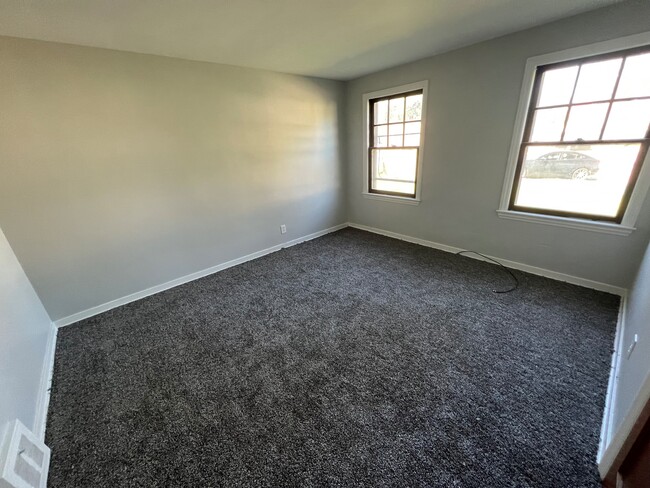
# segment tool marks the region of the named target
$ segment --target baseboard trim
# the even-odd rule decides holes
[[[259,251],[195,272],[123,297],[82,311],[54,321],[56,327],[63,327],[91,317],[115,308],[152,295],[189,282],[266,255],[322,236],[342,229],[348,226],[347,222],[320,231],[297,238]]]
[[[622,297],[626,295],[627,291],[625,288],[557,272],[497,257],[485,255],[491,258],[497,260],[505,266],[522,271],[556,280],[565,282],[617,295]],[[351,227],[421,245],[452,253],[460,252],[464,249],[397,233],[369,226],[353,223],[348,224]],[[468,254],[467,256],[478,260],[486,261],[481,256]]]
[[[33,429],[33,433],[40,439],[44,441],[48,410],[50,398],[50,391],[52,383],[57,334],[58,329],[53,323],[49,330],[41,376]]]
[[[621,299],[618,317],[611,363],[610,373],[607,392],[605,401],[597,459],[597,463],[600,463],[603,458],[605,451],[609,445],[614,434],[613,427],[614,408],[617,395],[620,365],[623,355],[623,341],[625,330],[625,319],[627,311],[627,295],[623,295]]]
[[[603,480],[613,475],[631,447],[630,438],[635,431],[637,435],[644,423],[639,424],[639,420],[642,416],[650,399],[650,373],[648,373],[640,389],[637,394],[633,403],[628,410],[616,431],[611,433],[611,440],[605,448],[598,463],[598,470]]]

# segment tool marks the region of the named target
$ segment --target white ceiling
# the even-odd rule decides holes
[[[0,35],[14,36],[213,62],[336,79],[350,79],[382,69],[614,3],[620,0],[55,0],[0,0]]]

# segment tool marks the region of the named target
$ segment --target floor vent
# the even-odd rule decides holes
[[[10,425],[0,452],[0,488],[45,488],[50,457],[50,449],[19,421],[16,420]]]

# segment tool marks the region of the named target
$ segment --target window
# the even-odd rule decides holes
[[[426,81],[411,85],[365,95],[364,102],[367,115],[366,168],[366,186],[363,191],[371,196],[388,199],[409,199],[416,202],[419,192],[419,178],[421,171],[421,151],[423,134]]]
[[[527,70],[531,76],[526,98],[525,114],[518,116],[520,126],[515,149],[510,153],[514,163],[507,176],[501,210],[535,215],[611,224],[631,224],[636,215],[626,218],[650,145],[650,44],[546,63],[529,62]],[[636,197],[642,200],[648,184],[643,181]],[[553,55],[539,57],[549,61]]]

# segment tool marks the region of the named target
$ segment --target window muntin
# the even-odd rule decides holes
[[[650,142],[650,46],[542,66],[537,68],[508,210],[616,222],[622,221]],[[556,163],[550,162],[557,153]]]
[[[368,192],[378,194],[415,198],[416,192],[419,154],[421,142],[423,89],[407,92],[369,100],[369,111],[368,178]]]

